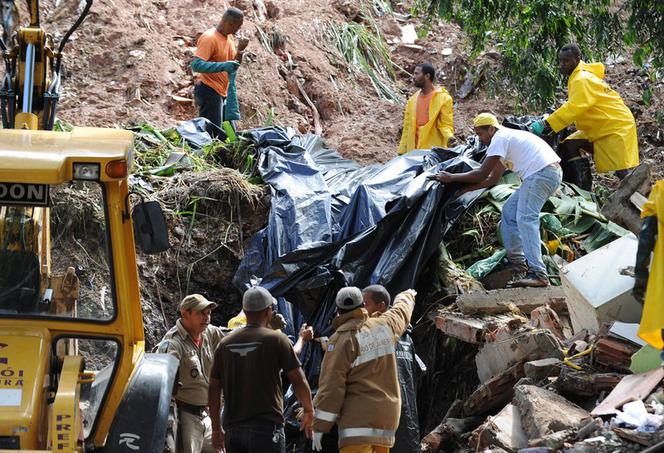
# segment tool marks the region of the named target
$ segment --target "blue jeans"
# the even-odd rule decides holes
[[[225,445],[227,453],[285,453],[285,435],[283,425],[265,421],[256,421],[252,422],[242,423],[225,428]]]
[[[539,214],[545,202],[553,195],[560,185],[562,178],[562,172],[559,166],[548,166],[523,180],[521,185],[509,198],[503,207],[501,219],[501,232],[508,259],[512,264],[523,267],[527,264],[530,271],[541,277],[547,277],[546,269],[542,259]]]

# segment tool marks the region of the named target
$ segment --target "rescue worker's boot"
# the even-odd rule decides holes
[[[550,285],[549,278],[545,275],[529,271],[524,278],[519,279],[511,282],[511,287],[546,287]]]

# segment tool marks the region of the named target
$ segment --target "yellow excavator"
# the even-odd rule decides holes
[[[27,0],[30,24],[21,27],[6,41],[0,40],[5,67],[0,93],[0,110],[3,128],[0,132],[0,452],[20,451],[47,452],[164,452],[174,447],[176,426],[171,404],[178,364],[173,356],[146,353],[138,277],[135,243],[146,253],[158,253],[169,248],[167,226],[158,202],[142,200],[132,206],[128,175],[132,163],[133,135],[128,131],[98,128],[75,128],[69,132],[53,131],[60,86],[62,57],[65,44],[89,12],[93,0],[87,0],[81,14],[56,47],[53,38],[40,25],[38,0]]]

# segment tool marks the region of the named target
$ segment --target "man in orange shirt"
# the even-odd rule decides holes
[[[205,31],[197,41],[197,48],[191,68],[199,74],[194,89],[194,96],[199,109],[199,116],[206,118],[220,128],[224,117],[224,105],[229,89],[229,81],[233,79],[242,59],[243,52],[247,46],[248,39],[240,39],[236,46],[234,35],[241,27],[243,23],[243,12],[236,8],[229,8],[224,13],[218,25]]]
[[[413,75],[413,81],[415,86],[420,89],[409,99],[405,110],[403,130],[398,154],[403,154],[415,149],[429,149],[434,146],[447,147],[454,134],[453,111],[453,102],[451,97],[445,89],[434,85],[435,75],[435,68],[430,63],[423,63],[416,66]]]

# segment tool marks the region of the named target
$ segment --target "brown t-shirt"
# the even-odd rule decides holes
[[[224,397],[223,427],[245,422],[261,420],[283,424],[283,392],[280,374],[281,370],[288,372],[301,366],[290,342],[283,333],[262,327],[246,326],[223,338],[214,356],[214,362],[210,375],[211,379],[220,379]]]

